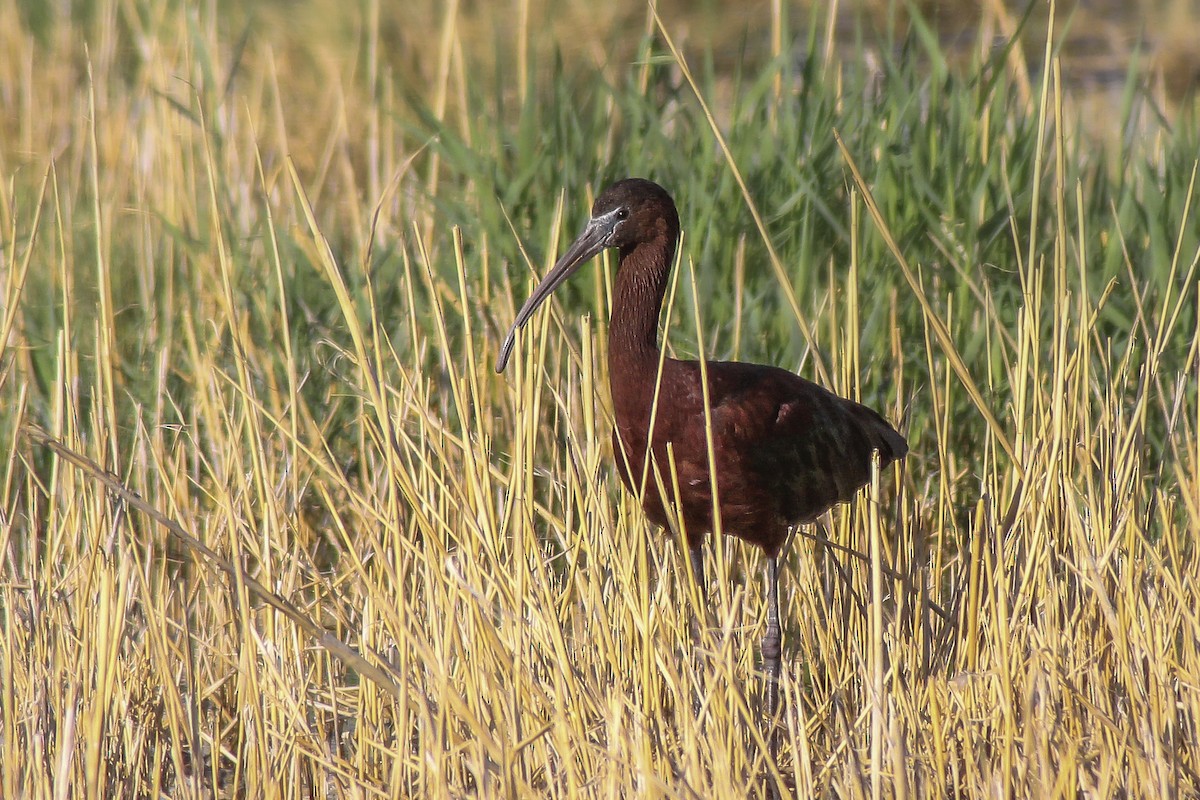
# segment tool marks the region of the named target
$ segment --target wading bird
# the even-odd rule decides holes
[[[551,293],[585,263],[605,249],[616,248],[620,254],[609,332],[609,373],[615,417],[614,450],[621,479],[654,523],[668,527],[668,508],[673,507],[682,521],[696,580],[702,585],[702,540],[714,527],[713,483],[717,491],[720,531],[760,546],[766,555],[767,624],[761,650],[767,681],[763,699],[768,720],[775,720],[781,652],[778,589],[778,556],[791,528],[814,520],[833,505],[848,501],[869,481],[873,451],[877,451],[881,469],[907,454],[907,441],[877,413],[781,368],[737,362],[700,362],[661,358],[657,324],[681,230],[674,200],[660,185],[645,179],[626,179],[613,184],[596,198],[590,221],[521,307],[503,343],[495,369],[502,373],[512,352],[516,334]],[[707,373],[707,414],[702,377]],[[712,436],[712,458],[707,441],[708,425]]]

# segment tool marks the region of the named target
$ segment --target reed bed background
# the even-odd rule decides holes
[[[257,4],[98,1],[73,7],[2,0],[0,4],[0,289],[0,795],[7,797],[736,797],[756,794],[769,769],[757,716],[757,645],[763,625],[759,552],[730,539],[715,544],[702,660],[688,656],[693,609],[677,540],[650,527],[613,476],[604,350],[613,262],[590,266],[523,335],[513,368],[497,377],[490,366],[515,308],[609,179],[637,173],[660,181],[679,199],[685,234],[666,338],[673,353],[780,363],[879,408],[907,434],[913,452],[869,497],[828,514],[817,533],[896,568],[893,578],[831,546],[795,539],[783,583],[786,733],[779,771],[798,796],[1182,796],[1200,794],[1196,725],[1200,711],[1200,449],[1195,108],[1167,105],[1162,73],[1131,67],[1105,142],[1085,136],[1057,61],[1061,13],[988,11],[967,57],[951,58],[918,8],[864,19],[854,60],[833,45],[841,16],[766,4],[761,28],[725,21],[720,43],[683,9],[622,4],[515,2],[489,11],[457,3]]]

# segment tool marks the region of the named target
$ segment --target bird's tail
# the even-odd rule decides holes
[[[908,444],[905,438],[888,423],[881,418],[882,425],[880,431],[880,437],[884,446],[880,448],[881,461],[890,462],[904,458],[908,452]]]
[[[855,403],[855,410],[864,424],[865,429],[871,431],[872,446],[879,451],[881,467],[885,467],[892,463],[905,457],[908,452],[908,444],[904,436],[895,430],[889,422],[872,409]]]

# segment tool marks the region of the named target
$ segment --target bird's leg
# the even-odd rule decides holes
[[[698,648],[704,623],[707,618],[707,607],[702,544],[703,539],[691,539],[685,536],[684,540],[688,547],[691,571],[694,591],[693,602],[694,607],[691,624],[692,644],[694,649]]]
[[[691,624],[692,652],[692,662],[697,681],[697,692],[693,700],[694,710],[698,715],[704,699],[703,666],[701,655],[701,640],[707,613],[702,544],[702,540],[697,539],[688,543],[690,562],[695,589],[694,607]]]
[[[773,729],[778,709],[778,684],[781,668],[781,651],[782,637],[780,623],[778,591],[778,556],[772,556],[767,559],[766,571],[767,613],[766,631],[761,645],[764,668],[767,679],[764,695],[764,710]]]
[[[699,591],[699,600],[703,605],[705,598],[704,568],[702,544],[701,540],[689,543],[689,553],[691,566],[693,574],[693,578]]]
[[[766,682],[763,695],[764,714],[769,752],[772,766],[776,764],[779,745],[778,727],[779,683],[781,668],[782,637],[780,623],[778,588],[778,555],[772,555],[767,558],[766,572],[767,612],[766,630],[761,647]],[[773,776],[767,775],[767,796],[771,798],[780,797]]]

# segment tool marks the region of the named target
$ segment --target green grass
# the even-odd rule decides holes
[[[823,20],[795,10],[707,47],[684,36],[693,19],[672,6],[658,23],[640,6],[595,11],[520,3],[498,15],[442,3],[341,13],[322,3],[195,11],[155,1],[93,4],[67,19],[30,4],[0,1],[0,291],[0,796],[738,797],[776,768],[801,796],[1166,796],[1200,792],[1198,761],[1200,436],[1196,122],[1186,106],[1158,117],[1156,96],[1132,82],[1110,140],[1090,139],[1057,75],[1056,31],[1038,16],[1010,47],[960,63],[910,8],[896,38],[837,59]],[[826,516],[820,531],[840,546],[882,557],[878,568],[798,537],[789,550],[783,585],[786,739],[779,765],[768,765],[757,716],[757,644],[763,627],[759,552],[728,538],[710,550],[709,620],[698,662],[687,655],[693,610],[678,542],[650,527],[613,475],[605,351],[613,259],[587,267],[526,330],[506,376],[490,369],[512,314],[610,179],[651,176],[677,197],[686,236],[665,335],[671,353],[778,363],[876,407],[906,432],[912,453],[875,493]]]

